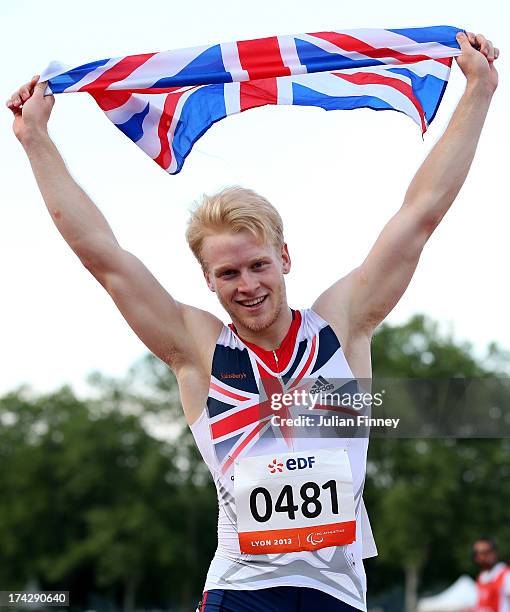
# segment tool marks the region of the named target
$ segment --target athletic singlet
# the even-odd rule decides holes
[[[505,564],[501,562],[489,570],[481,572],[477,580],[477,609],[484,612],[510,612],[510,568]]]
[[[356,540],[351,544],[308,551],[273,554],[245,554],[240,552],[233,482],[234,461],[240,458],[290,451],[288,435],[271,422],[271,410],[261,411],[260,396],[264,377],[278,378],[284,386],[295,380],[316,380],[321,384],[329,379],[345,379],[356,382],[337,338],[331,327],[314,310],[293,311],[293,322],[278,351],[266,351],[239,338],[231,327],[224,326],[218,338],[214,352],[208,399],[203,412],[191,427],[197,445],[212,475],[217,491],[219,507],[218,526],[218,546],[207,576],[204,590],[221,589],[249,590],[280,586],[310,587],[325,592],[360,610],[366,610],[366,579],[362,560],[377,554],[362,496],[366,469],[367,437],[354,438],[324,437],[296,437],[290,441],[292,451],[319,449],[346,449],[352,470],[356,525]]]

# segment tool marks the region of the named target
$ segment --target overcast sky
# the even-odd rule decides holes
[[[362,261],[384,224],[399,207],[414,172],[443,131],[464,88],[465,79],[456,65],[436,119],[422,141],[418,127],[401,113],[377,113],[369,110],[328,112],[314,108],[265,107],[220,121],[199,141],[178,176],[167,175],[108,121],[89,96],[76,94],[57,96],[49,130],[75,178],[103,211],[122,245],[139,256],[172,294],[181,301],[205,308],[227,320],[202,278],[183,237],[189,206],[203,192],[213,192],[231,183],[256,189],[276,205],[283,217],[294,267],[286,283],[291,306],[308,307],[321,291]],[[472,341],[481,356],[490,340],[510,349],[508,273],[508,236],[510,221],[508,194],[508,110],[510,106],[507,45],[510,12],[506,4],[462,0],[394,3],[285,0],[164,2],[102,1],[75,2],[19,0],[1,4],[2,46],[2,99],[54,59],[73,65],[102,58],[272,35],[362,27],[392,28],[446,24],[484,33],[503,49],[497,63],[501,79],[469,177],[454,206],[427,245],[410,288],[388,319],[392,324],[406,321],[413,313],[422,312],[452,328],[457,339]],[[41,392],[68,382],[83,393],[86,374],[94,370],[120,376],[146,350],[117,312],[108,295],[84,269],[56,231],[44,207],[24,153],[11,132],[11,115],[5,108],[0,114],[0,263],[2,275],[0,330],[1,349],[0,394],[26,382]]]

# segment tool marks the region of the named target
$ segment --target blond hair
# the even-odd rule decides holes
[[[279,249],[284,243],[282,219],[275,207],[266,199],[254,191],[238,186],[228,187],[213,195],[203,195],[193,208],[186,233],[186,238],[192,252],[204,268],[202,249],[204,238],[211,234],[226,231],[238,232],[244,230],[248,231],[265,243],[270,243]]]

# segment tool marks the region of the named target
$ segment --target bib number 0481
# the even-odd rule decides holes
[[[356,523],[352,473],[347,449],[332,448],[309,451],[294,451],[277,455],[262,455],[238,459],[234,464],[234,487],[240,552],[248,554],[272,554],[315,550],[332,546],[344,546],[356,540]],[[274,464],[279,465],[280,470],[271,469]]]
[[[293,487],[289,484],[284,485],[278,495],[273,509],[273,499],[269,490],[262,486],[255,487],[250,493],[249,502],[250,511],[253,517],[257,522],[262,523],[269,521],[274,512],[286,513],[291,521],[296,519],[296,512],[300,511],[303,516],[310,519],[317,518],[322,512],[324,503],[320,500],[322,491],[329,491],[329,499],[323,501],[329,504],[328,512],[337,515],[339,511],[337,488],[336,481],[332,479],[321,485],[311,481],[303,483],[299,490],[299,504],[295,503]]]

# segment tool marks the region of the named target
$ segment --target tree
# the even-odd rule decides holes
[[[368,564],[368,577],[382,590],[385,575],[394,576],[395,564],[400,565],[405,575],[405,605],[407,612],[414,612],[420,579],[426,577],[431,585],[436,580],[449,580],[457,576],[460,568],[467,570],[466,552],[469,543],[477,535],[488,530],[493,533],[502,530],[505,523],[492,520],[493,515],[501,516],[502,504],[510,503],[510,489],[506,481],[499,494],[499,502],[488,513],[464,515],[467,508],[485,506],[491,486],[486,471],[506,472],[501,460],[507,440],[441,439],[437,437],[430,439],[373,439],[370,444],[366,492],[367,504],[374,519],[375,534],[380,544],[380,559]],[[423,381],[426,393],[410,395],[414,405],[407,403],[404,408],[433,410],[437,407],[439,383],[455,377],[480,378],[504,374],[505,354],[494,344],[489,347],[490,366],[502,368],[498,372],[488,368],[475,358],[470,344],[457,344],[451,336],[440,335],[437,325],[421,316],[416,316],[403,326],[383,325],[373,341],[374,376],[394,376],[405,381],[411,379]],[[450,397],[443,408],[455,407],[454,397]],[[488,406],[481,403],[478,408],[486,414]],[[491,450],[482,457],[482,450]]]
[[[137,401],[128,388],[124,394],[118,385],[109,385],[104,386],[95,400],[78,400],[68,388],[37,398],[25,387],[0,399],[0,460],[2,467],[0,474],[0,584],[19,589],[31,578],[36,577],[42,588],[71,588],[73,598],[85,605],[90,592],[114,593],[121,590],[124,610],[133,610],[137,596],[148,604],[181,600],[183,609],[189,609],[190,598],[202,590],[203,568],[212,554],[215,543],[215,499],[211,484],[202,477],[195,450],[177,435],[170,441],[156,440],[141,424],[149,412],[142,397]],[[199,520],[206,537],[198,538],[195,527]],[[157,409],[153,396],[151,410]],[[169,390],[175,384],[170,377]]]

